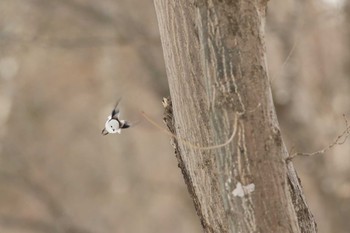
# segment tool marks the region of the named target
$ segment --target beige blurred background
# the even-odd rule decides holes
[[[157,23],[152,0],[139,1],[135,0],[0,0],[0,232],[13,233],[50,232],[54,233],[201,232],[201,228],[185,186],[168,137],[144,121],[139,114],[142,109],[160,123],[162,118],[161,97],[169,95]],[[350,5],[349,1],[293,0],[271,0],[269,4],[266,37],[271,82],[282,131],[289,149],[306,152],[315,151],[329,144],[346,127],[341,114],[350,115]],[[297,158],[295,162],[309,203],[318,223],[320,233],[346,233],[350,231],[350,143],[346,142],[322,156],[310,158]],[[100,136],[106,118],[119,97],[123,98],[121,103],[122,117],[137,123],[135,127],[124,131],[121,135]]]

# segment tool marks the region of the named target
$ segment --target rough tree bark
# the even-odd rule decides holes
[[[266,65],[264,37],[264,23],[267,0],[154,0],[159,24],[172,102],[166,102],[166,121],[170,130],[176,134],[178,139],[173,141],[178,161],[205,232],[238,232],[243,233],[260,232],[264,233],[301,232],[316,232],[316,225],[303,196],[301,186],[291,162],[287,162],[288,153],[282,140],[272,100]],[[222,144],[228,141],[231,143],[212,149],[200,149],[196,148]]]

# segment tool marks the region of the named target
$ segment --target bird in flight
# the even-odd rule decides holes
[[[102,135],[112,134],[116,133],[120,134],[122,129],[125,129],[130,127],[131,126],[129,122],[120,119],[120,110],[118,109],[118,105],[121,99],[119,99],[116,104],[110,116],[108,116],[105,126],[102,131]]]

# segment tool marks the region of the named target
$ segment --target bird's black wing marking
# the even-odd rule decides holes
[[[118,121],[119,125],[122,126],[123,124],[121,120],[120,120],[116,117],[117,118],[113,118]]]
[[[113,109],[112,113],[111,114],[111,115],[113,119],[117,119],[117,115],[119,114],[119,109]]]
[[[114,108],[111,114],[112,118],[119,114],[119,109],[117,108],[119,103],[121,100],[121,98],[119,98],[116,103]]]
[[[126,122],[124,122],[124,124],[120,127],[123,129],[125,129],[131,127],[130,123]]]
[[[101,133],[101,134],[105,136],[106,135],[109,133],[107,131],[104,127]]]

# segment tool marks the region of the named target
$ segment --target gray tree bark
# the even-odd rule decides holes
[[[205,232],[239,232],[243,233],[260,232],[264,233],[299,232],[316,232],[316,225],[303,195],[300,183],[291,162],[287,160],[288,153],[281,137],[272,99],[267,70],[264,39],[264,22],[267,2],[263,0],[239,0],[235,1],[221,0],[154,0],[159,24],[172,102],[165,103],[166,111],[165,119],[170,130],[177,136],[174,145],[178,161]],[[216,148],[207,148],[213,145],[222,145]]]

